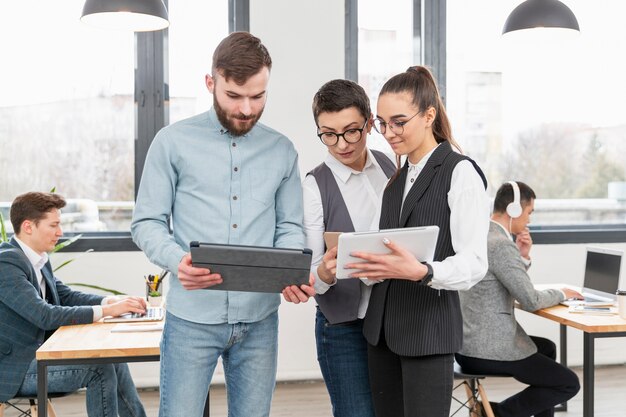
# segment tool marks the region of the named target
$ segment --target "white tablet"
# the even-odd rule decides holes
[[[391,252],[382,241],[385,237],[408,250],[421,262],[427,262],[432,261],[436,246],[439,230],[439,226],[431,226],[391,229],[376,231],[343,233],[339,236],[338,243],[337,268],[336,276],[338,279],[349,278],[349,274],[357,271],[354,269],[345,269],[344,265],[355,262],[365,262],[361,259],[350,256],[350,253],[358,251],[363,252],[385,254]]]

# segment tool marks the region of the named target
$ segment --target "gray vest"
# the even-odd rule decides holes
[[[345,202],[332,172],[326,164],[322,163],[306,175],[314,176],[320,192],[323,210],[324,226],[325,231],[346,232],[355,232],[354,227]],[[353,321],[357,319],[361,292],[361,282],[357,279],[341,279],[324,294],[316,295],[315,298],[322,312],[330,324],[334,324]],[[381,151],[370,150],[388,178],[392,176],[396,169],[393,163]]]

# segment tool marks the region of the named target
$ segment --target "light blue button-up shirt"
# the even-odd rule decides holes
[[[297,154],[292,143],[283,135],[259,123],[246,135],[235,137],[230,135],[218,121],[215,111],[211,111],[180,121],[164,128],[156,135],[148,151],[131,225],[132,238],[153,263],[168,269],[172,273],[167,300],[167,310],[178,317],[194,322],[214,324],[259,321],[276,311],[280,303],[279,294],[206,290],[186,290],[177,278],[178,266],[182,257],[188,252],[190,241],[290,248],[304,248],[304,236],[302,222],[302,194]],[[170,219],[174,234],[168,232]]]

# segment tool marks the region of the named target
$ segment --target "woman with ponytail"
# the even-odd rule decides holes
[[[356,270],[351,276],[379,281],[373,288],[364,323],[364,334],[368,342],[368,362],[374,406],[377,417],[410,417],[414,416],[447,417],[450,409],[453,374],[454,355],[462,346],[463,323],[457,290],[466,290],[483,278],[487,270],[487,237],[489,221],[489,201],[485,191],[486,181],[482,172],[473,160],[462,154],[459,146],[452,137],[450,124],[433,76],[425,67],[415,66],[387,81],[380,92],[374,126],[386,139],[397,156],[398,170],[386,188],[382,203],[380,229],[436,225],[440,229],[433,262],[421,263],[406,249],[385,238],[383,242],[390,250],[390,254],[353,253],[366,262],[346,265]],[[399,159],[406,155],[406,161],[402,167]]]

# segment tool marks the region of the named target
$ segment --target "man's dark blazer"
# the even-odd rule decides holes
[[[43,344],[46,331],[52,331],[63,325],[92,323],[93,319],[93,310],[90,306],[100,304],[104,297],[71,290],[54,276],[49,262],[41,269],[47,286],[46,291],[51,297],[52,305],[42,299],[34,268],[17,242],[11,238],[11,242],[0,244],[0,403],[9,400],[15,395],[22,383],[28,367],[35,357],[36,350]]]

